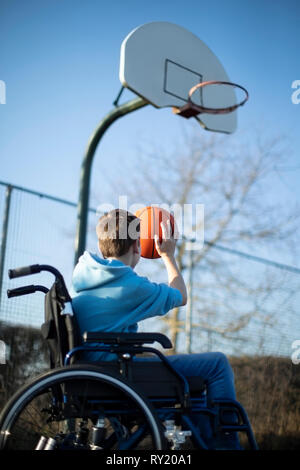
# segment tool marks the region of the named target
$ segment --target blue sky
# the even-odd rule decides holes
[[[194,33],[208,45],[220,59],[231,79],[249,89],[250,101],[239,111],[239,129],[235,135],[236,140],[243,130],[256,126],[274,135],[282,133],[288,137],[291,151],[287,157],[287,168],[282,169],[279,185],[282,191],[299,200],[298,178],[300,169],[299,148],[300,105],[291,103],[292,82],[300,78],[300,43],[299,26],[300,4],[297,0],[255,0],[202,2],[189,0],[183,2],[174,0],[143,2],[134,0],[105,2],[94,0],[0,0],[0,79],[6,82],[6,104],[0,104],[0,136],[1,180],[76,201],[78,197],[80,166],[89,137],[103,116],[113,108],[112,104],[120,88],[118,75],[120,46],[122,41],[131,30],[140,25],[152,21],[169,21],[182,26]],[[136,158],[135,147],[140,136],[148,140],[156,141],[172,139],[178,130],[178,120],[174,119],[169,109],[157,110],[148,106],[116,122],[108,132],[97,151],[93,171],[92,186],[101,186],[101,169],[108,171],[105,167],[107,158],[117,166],[122,158]],[[127,91],[122,100],[132,99],[134,95]],[[199,134],[206,132],[199,128]]]

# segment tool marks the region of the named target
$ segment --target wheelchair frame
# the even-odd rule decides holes
[[[72,301],[60,271],[48,265],[32,265],[8,271],[10,279],[48,271],[56,277],[51,289],[38,285],[26,286],[6,291],[9,298],[39,291],[45,293],[45,322],[40,330],[48,344],[50,353],[50,371],[40,375],[17,391],[5,406],[0,416],[0,449],[20,447],[19,434],[31,436],[21,446],[21,448],[86,450],[131,450],[147,445],[152,449],[162,450],[167,449],[176,450],[185,448],[187,437],[195,449],[209,449],[190,416],[197,413],[209,417],[215,433],[241,432],[246,434],[250,448],[254,450],[258,448],[246,411],[237,400],[217,400],[208,404],[205,398],[205,383],[200,377],[183,377],[158,349],[144,345],[158,342],[165,348],[172,348],[169,338],[159,333],[126,333],[86,332],[80,339],[72,307]],[[82,363],[79,356],[86,351],[110,352],[116,355],[117,360],[94,363]],[[46,423],[43,428],[38,420],[38,431],[30,429],[31,422],[23,424],[29,409],[29,416],[38,414],[39,419],[47,413]],[[134,361],[136,355],[149,353],[158,357],[155,362]],[[233,412],[238,420],[235,424],[227,422],[225,416],[228,411]],[[73,424],[80,419],[79,427],[76,432]],[[52,430],[53,424],[58,425],[59,432]],[[62,421],[65,425],[64,431],[60,430]]]

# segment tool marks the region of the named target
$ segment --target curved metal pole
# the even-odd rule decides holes
[[[114,121],[121,117],[145,106],[149,104],[147,101],[141,98],[137,98],[117,107],[105,116],[91,137],[88,144],[81,168],[80,185],[79,197],[77,215],[77,223],[75,245],[75,265],[79,258],[84,253],[86,242],[86,237],[88,214],[89,196],[91,169],[94,155],[98,144],[105,132]]]

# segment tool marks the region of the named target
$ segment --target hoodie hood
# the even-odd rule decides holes
[[[83,255],[79,259],[78,263],[75,268],[73,273],[72,282],[74,291],[78,293],[85,290],[97,288],[127,275],[128,273],[133,271],[131,267],[118,260],[110,259],[102,259],[97,255],[85,251]]]

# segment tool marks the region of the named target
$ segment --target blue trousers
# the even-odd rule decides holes
[[[227,358],[222,352],[208,352],[207,353],[189,354],[183,354],[167,356],[168,360],[177,371],[186,377],[191,376],[198,376],[203,378],[207,383],[207,398],[208,402],[217,399],[231,399],[235,400],[236,396],[234,382],[234,374]],[[209,448],[230,449],[236,450],[241,449],[237,433],[231,433],[215,439],[210,423],[209,418],[203,415],[192,417],[200,432]],[[139,361],[152,361],[157,359],[151,358],[144,359],[140,358]],[[233,414],[232,419],[235,419]]]

